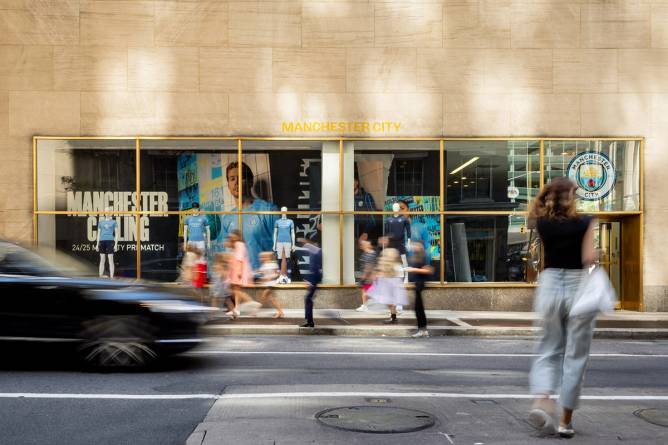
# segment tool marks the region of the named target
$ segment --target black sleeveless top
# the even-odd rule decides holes
[[[544,246],[545,268],[580,269],[583,267],[582,255],[582,241],[592,219],[590,216],[579,216],[577,217],[564,220],[560,220],[541,218],[537,220],[537,229]]]

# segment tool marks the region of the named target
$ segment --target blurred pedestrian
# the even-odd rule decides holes
[[[198,257],[197,253],[198,249],[193,246],[188,246],[184,255],[181,262],[179,275],[178,282],[183,285],[192,286],[194,264]]]
[[[233,295],[233,309],[227,314],[236,317],[240,316],[240,302],[249,303],[255,313],[261,304],[254,301],[247,293],[243,291],[243,287],[252,285],[253,279],[253,274],[250,263],[247,249],[240,232],[235,229],[229,233],[227,240],[228,247],[231,251],[232,255],[230,260],[229,275],[229,280]]]
[[[587,272],[586,268],[595,261],[594,238],[594,228],[591,216],[577,215],[575,204],[576,185],[567,178],[559,177],[554,179],[543,188],[534,201],[530,212],[529,227],[536,228],[544,246],[545,268],[539,277],[539,285],[536,293],[534,310],[541,316],[542,333],[538,347],[538,356],[533,364],[530,375],[531,392],[535,397],[529,416],[529,422],[543,434],[553,434],[557,432],[563,437],[573,437],[572,415],[578,404],[585,370],[588,360],[596,313],[573,316],[569,312],[580,296],[578,291],[581,283]],[[557,428],[553,417],[556,411],[555,403],[549,396],[558,392],[560,396],[559,401],[562,411]]]
[[[359,312],[365,312],[369,310],[366,304],[368,297],[367,293],[372,284],[374,272],[376,266],[377,254],[372,244],[369,240],[361,239],[359,241],[359,246],[361,253],[359,258],[360,270],[360,287],[362,304],[355,310]]]
[[[408,302],[405,289],[403,284],[404,270],[398,250],[393,248],[385,248],[379,257],[373,284],[368,291],[369,299],[375,303],[379,303],[388,306],[390,311],[390,318],[385,320],[384,323],[391,324],[397,324],[397,305],[406,305]]]
[[[230,311],[234,310],[232,298],[233,294],[230,287],[228,270],[230,253],[215,253],[212,269],[212,278],[210,288],[209,287],[211,305],[222,310],[224,306]]]
[[[409,280],[414,283],[415,295],[415,302],[414,306],[417,320],[417,332],[411,337],[429,337],[427,326],[427,321],[422,296],[422,292],[427,280],[433,273],[433,268],[430,264],[429,257],[426,253],[423,243],[419,240],[415,241],[411,241],[411,251],[408,258],[409,266],[407,269]]]
[[[306,277],[306,281],[308,285],[308,289],[304,299],[305,315],[306,322],[300,326],[314,328],[313,307],[313,301],[318,284],[322,281],[322,251],[316,243],[307,239],[302,239],[304,246],[308,253],[309,265],[309,272]]]
[[[203,251],[199,248],[194,248],[193,251],[196,255],[194,263],[192,266],[192,284],[198,296],[198,298],[202,304],[206,304],[207,296],[205,287],[208,281],[207,277],[208,273],[208,266],[206,258]]]
[[[274,255],[274,252],[260,252],[260,258],[261,264],[258,275],[260,283],[266,287],[263,291],[259,302],[264,305],[269,298],[276,312],[272,318],[283,318],[285,315],[281,306],[277,300],[273,291],[273,286],[278,283],[276,282],[280,275],[279,268]]]

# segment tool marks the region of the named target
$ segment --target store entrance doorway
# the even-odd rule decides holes
[[[595,236],[596,244],[596,248],[599,254],[599,266],[603,268],[607,273],[614,288],[617,295],[621,297],[621,284],[622,280],[621,273],[621,260],[622,256],[621,247],[621,223],[617,221],[598,222]],[[621,308],[621,304],[617,308]]]
[[[607,273],[619,299],[617,309],[636,310],[641,310],[642,294],[641,254],[640,221],[640,215],[633,215],[619,218],[609,217],[599,217],[595,230],[595,246],[598,252],[599,264]]]

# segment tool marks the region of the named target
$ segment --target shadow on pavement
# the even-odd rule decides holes
[[[101,373],[154,373],[180,371],[199,368],[203,366],[206,359],[200,356],[184,355],[171,355],[160,358],[142,367],[112,368],[93,368],[85,364],[78,355],[76,347],[64,345],[52,345],[9,344],[0,346],[2,357],[0,361],[0,371],[33,371],[46,372],[59,371]]]

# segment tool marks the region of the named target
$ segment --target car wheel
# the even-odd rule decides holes
[[[84,323],[82,334],[83,342],[80,348],[80,356],[87,365],[97,368],[132,368],[145,366],[157,358],[157,354],[153,347],[153,328],[147,320],[139,316],[102,316]]]

